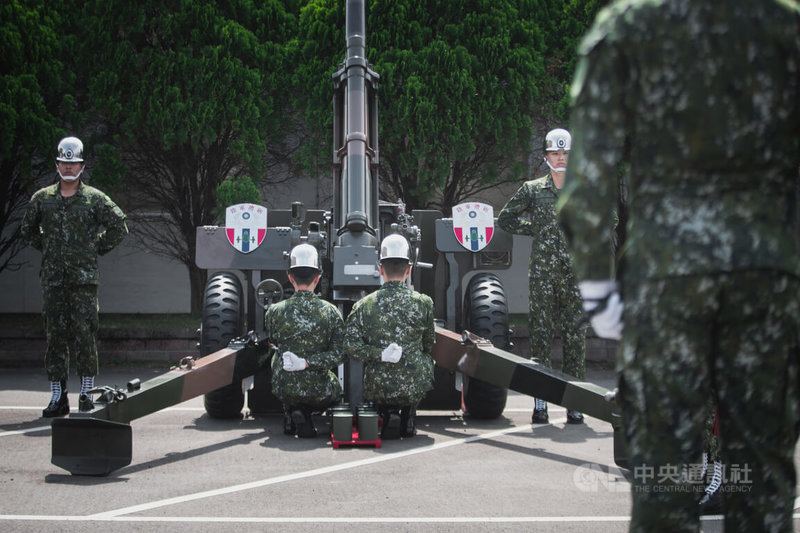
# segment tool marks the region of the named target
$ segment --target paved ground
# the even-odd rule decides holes
[[[278,416],[222,421],[208,418],[198,398],[134,421],[133,463],[105,477],[73,476],[50,463],[50,423],[38,417],[50,394],[39,369],[11,369],[0,373],[0,531],[84,531],[107,527],[118,531],[372,531],[554,531],[619,532],[627,530],[630,486],[613,464],[611,426],[593,418],[582,426],[566,425],[564,409],[550,405],[551,424],[530,426],[531,398],[512,394],[502,418],[489,422],[466,420],[457,412],[422,412],[417,438],[383,442],[383,447],[349,447],[333,450],[328,436],[302,440],[283,436]],[[149,379],[159,373],[149,368],[105,369],[98,384],[123,384],[132,378]],[[609,371],[590,371],[586,379],[609,387],[613,380]],[[705,532],[722,531],[719,517],[707,517],[702,524]],[[316,426],[326,428],[325,420],[319,417]],[[79,388],[75,377],[70,390]]]

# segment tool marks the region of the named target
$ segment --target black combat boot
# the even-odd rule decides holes
[[[303,438],[311,438],[316,437],[317,431],[313,424],[310,407],[305,406],[292,406],[291,418],[295,426],[297,436]]]
[[[710,462],[707,466],[712,469],[712,473],[711,480],[705,488],[704,494],[700,502],[700,514],[705,515],[720,514],[723,512],[722,505],[722,491],[720,488],[723,481],[723,466],[720,460]]]
[[[703,497],[700,502],[700,512],[701,516],[714,515],[718,515],[723,513],[721,491],[717,490],[711,493],[705,492]]]
[[[398,439],[401,434],[401,417],[400,410],[395,407],[385,407],[380,410],[382,423],[381,434],[381,439]]]
[[[548,423],[549,419],[547,408],[547,403],[543,400],[535,398],[535,406],[531,420],[533,424],[541,424]]]
[[[567,424],[582,424],[584,421],[584,417],[581,412],[574,410],[567,410]]]
[[[401,437],[413,437],[416,433],[415,423],[416,409],[415,405],[410,405],[402,408],[400,412],[401,421],[400,428],[400,433]]]
[[[64,416],[70,413],[70,409],[67,394],[66,381],[51,381],[51,399],[49,405],[42,411],[42,416],[47,418]]]

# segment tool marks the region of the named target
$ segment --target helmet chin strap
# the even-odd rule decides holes
[[[547,165],[552,171],[557,172],[564,172],[566,171],[566,167],[559,167],[557,168],[552,166],[549,161],[546,157],[542,158],[544,159]]]
[[[68,175],[66,176],[61,174],[60,170],[57,167],[57,172],[62,180],[69,182],[72,182],[78,179],[84,169],[82,167],[81,170],[74,176]]]

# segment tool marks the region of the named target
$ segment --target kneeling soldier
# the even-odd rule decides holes
[[[342,390],[338,378],[331,370],[344,361],[341,345],[343,332],[343,320],[337,308],[332,304],[316,296],[313,291],[320,279],[320,264],[316,248],[308,244],[300,244],[292,249],[290,256],[289,280],[295,289],[291,297],[269,307],[265,314],[265,331],[269,342],[277,348],[271,360],[272,373],[272,393],[284,403],[284,433],[301,437],[314,437],[318,433],[311,418],[312,410],[323,410],[341,398]]]
[[[394,234],[383,239],[380,251],[380,272],[385,282],[380,289],[357,301],[348,317],[344,343],[346,354],[351,358],[364,363],[363,395],[365,400],[375,403],[382,417],[382,438],[412,437],[415,433],[415,406],[433,386],[433,360],[430,355],[435,335],[433,304],[431,298],[409,288],[404,282],[411,272],[409,243],[402,235]]]

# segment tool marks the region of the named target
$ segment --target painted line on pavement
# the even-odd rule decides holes
[[[285,523],[401,523],[405,522],[426,523],[473,523],[496,522],[540,522],[629,521],[628,517],[472,517],[408,517],[404,518],[368,517],[309,517],[305,518],[291,517],[168,517],[124,516],[134,513],[211,497],[224,495],[271,485],[330,473],[378,463],[451,447],[456,445],[485,440],[504,435],[550,425],[551,424],[537,424],[513,427],[459,439],[455,439],[440,443],[377,457],[270,478],[248,483],[166,499],[86,516],[44,515],[0,515],[1,521],[65,521],[78,522],[82,521],[141,522],[174,522]],[[567,419],[559,419],[550,423],[563,423]]]
[[[88,519],[101,519],[145,511],[167,506],[174,505],[211,497],[220,496],[286,482],[307,478],[384,462],[447,448],[458,445],[489,439],[503,435],[531,429],[532,425],[523,425],[485,433],[460,439],[455,439],[440,443],[370,458],[284,475],[218,489],[210,490],[122,508],[115,510],[89,515]],[[552,422],[553,423],[565,422],[566,419]],[[534,425],[533,427],[549,425],[549,424]]]
[[[217,523],[297,523],[302,524],[335,523],[339,524],[382,523],[545,523],[561,523],[570,522],[574,523],[607,522],[629,522],[631,517],[625,516],[544,517],[540,516],[524,517],[309,517],[305,518],[295,517],[206,517],[188,516],[164,517],[160,516],[146,517],[120,516],[108,517],[92,516],[14,515],[0,515],[0,520],[41,521],[67,521],[80,522],[89,521],[130,522]]]
[[[580,516],[484,517],[319,517],[242,517],[178,516],[112,516],[108,517],[98,516],[29,515],[0,515],[0,520],[11,521],[121,522],[134,522],[207,523],[219,523],[310,524],[325,523],[338,524],[399,523],[436,524],[458,523],[463,524],[497,523],[630,523],[630,516]],[[700,517],[700,522],[722,522],[724,515],[707,515]],[[792,518],[796,520],[800,519],[800,514],[793,514]]]
[[[504,435],[555,424],[565,423],[566,419],[556,419],[547,424],[517,426],[460,439],[456,439],[424,447],[302,472],[186,495],[84,516],[52,515],[0,515],[0,520],[5,521],[134,522],[213,523],[335,523],[339,524],[380,523],[407,523],[432,524],[461,523],[468,524],[491,523],[591,523],[630,522],[630,516],[581,516],[483,517],[262,517],[126,516],[135,513],[216,496],[220,496],[271,485],[379,463],[468,443],[487,440]],[[701,522],[722,521],[722,515],[701,516]],[[800,496],[795,501],[795,510],[800,506]],[[800,519],[800,514],[793,514],[793,519]]]
[[[29,428],[23,430],[19,430],[5,431],[0,432],[0,437],[7,436],[16,435],[20,435],[30,433],[43,431],[47,431],[51,430],[51,426],[50,425],[44,426]]]

